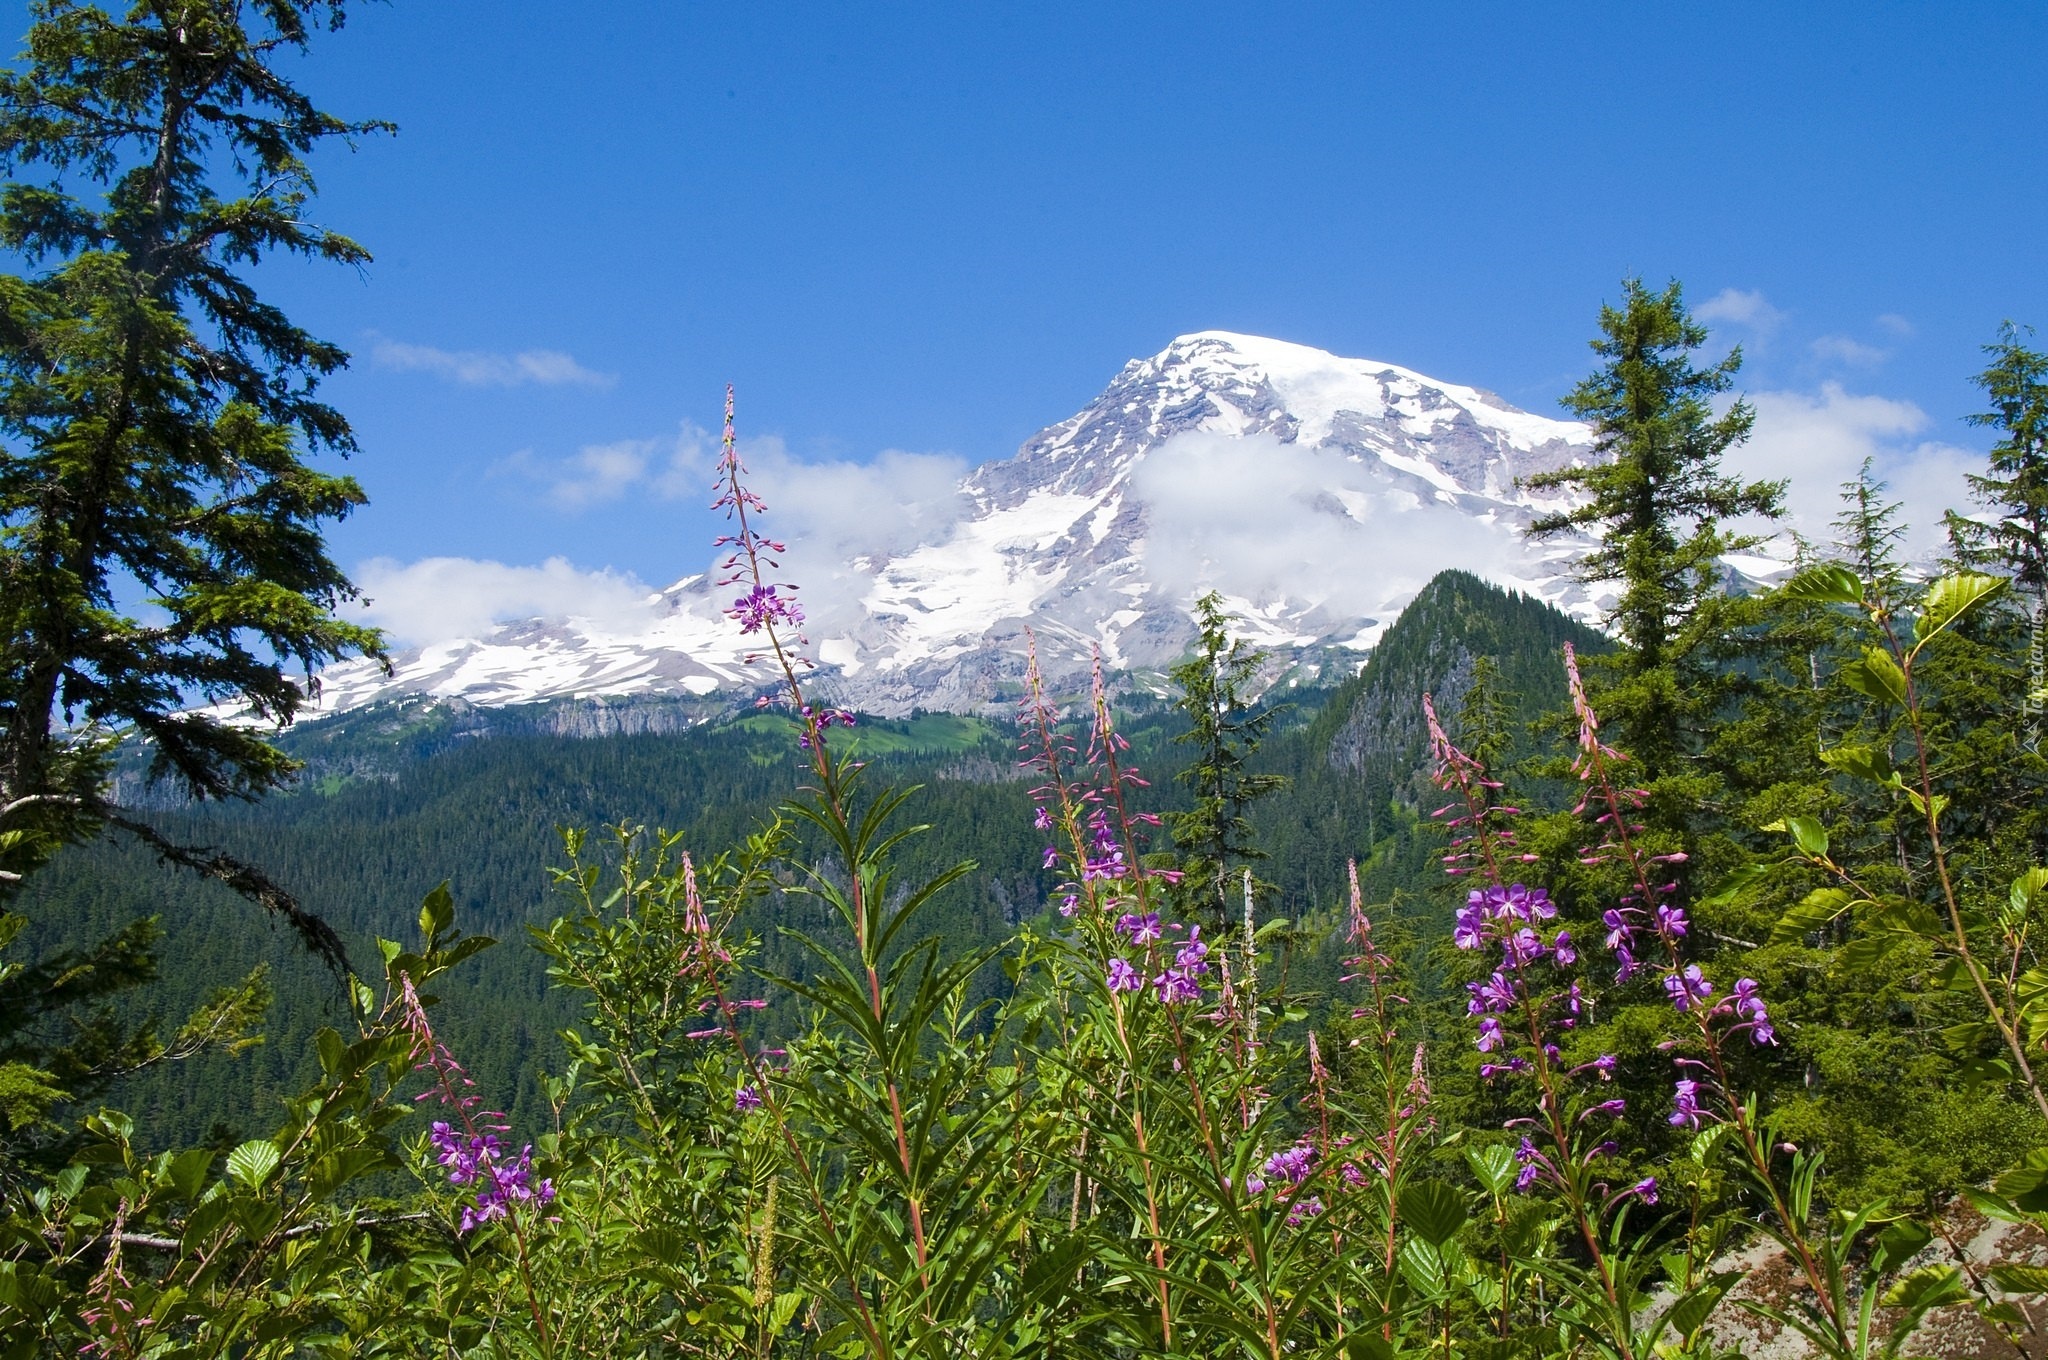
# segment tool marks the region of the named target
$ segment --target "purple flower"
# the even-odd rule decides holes
[[[1664,987],[1675,1008],[1681,1012],[1689,1011],[1694,1005],[1704,1003],[1714,992],[1713,985],[1705,979],[1698,964],[1688,964],[1681,974],[1667,975],[1664,979]]]
[[[1627,947],[1616,947],[1613,952],[1619,964],[1615,980],[1617,984],[1625,983],[1636,973],[1639,964]]]
[[[1479,1034],[1477,1040],[1478,1051],[1489,1054],[1506,1041],[1499,1018],[1492,1015],[1484,1015],[1479,1022]]]
[[[1666,1121],[1674,1126],[1684,1126],[1696,1129],[1700,1127],[1703,1113],[1697,1102],[1698,1082],[1691,1079],[1681,1079],[1676,1082],[1673,1112]]]
[[[742,1085],[736,1092],[734,1100],[734,1108],[736,1112],[747,1113],[760,1109],[763,1104],[762,1098],[752,1085]]]
[[[1201,926],[1195,925],[1190,927],[1189,940],[1178,950],[1175,964],[1192,975],[1197,975],[1206,970],[1207,965],[1203,962],[1208,952],[1208,946],[1200,940]]]
[[[1735,1010],[1743,1023],[1737,1028],[1748,1028],[1754,1044],[1775,1044],[1775,1031],[1770,1021],[1765,1003],[1758,994],[1759,984],[1752,978],[1741,978],[1735,985],[1733,994]]]
[[[1659,930],[1673,937],[1684,937],[1688,930],[1688,920],[1683,910],[1661,903],[1656,909],[1656,916]]]
[[[1655,1177],[1646,1177],[1629,1188],[1626,1194],[1634,1195],[1639,1198],[1647,1205],[1654,1205],[1658,1202],[1657,1183]]]
[[[1312,1196],[1292,1204],[1286,1220],[1289,1227],[1297,1227],[1305,1221],[1322,1213],[1324,1208],[1321,1198]]]
[[[1245,1188],[1247,1193],[1254,1196],[1262,1193],[1266,1187],[1266,1182],[1258,1176],[1254,1175],[1246,1177]]]
[[[1162,934],[1158,913],[1150,912],[1142,916],[1132,913],[1125,914],[1119,918],[1116,929],[1137,944],[1143,944],[1160,939]]]
[[[1602,921],[1608,930],[1604,945],[1611,950],[1617,950],[1629,944],[1633,937],[1633,927],[1620,910],[1610,908],[1603,912]]]
[[[1159,1002],[1166,1004],[1196,1001],[1200,996],[1200,988],[1183,969],[1170,968],[1152,980]]]
[[[1538,1178],[1540,1174],[1540,1167],[1532,1163],[1523,1167],[1517,1175],[1513,1188],[1519,1193],[1526,1193]]]
[[[1058,910],[1063,917],[1071,917],[1078,908],[1078,897],[1073,894],[1067,894],[1062,900]]]
[[[1483,910],[1478,901],[1479,894],[1475,892],[1471,901],[1457,913],[1453,936],[1454,945],[1461,950],[1477,949],[1484,939],[1484,925]]]
[[[1540,959],[1548,951],[1534,928],[1522,927],[1502,937],[1503,961],[1511,966],[1533,962]]]
[[[1577,962],[1577,953],[1570,930],[1560,930],[1555,937],[1551,946],[1554,963],[1561,968],[1570,967]]]
[[[1128,962],[1119,957],[1110,959],[1107,971],[1107,986],[1111,992],[1136,992],[1144,986],[1144,976]]]
[[[1043,830],[1051,830],[1052,823],[1048,810],[1043,806],[1037,806],[1035,810],[1033,825],[1034,829]]]
[[[804,616],[797,603],[778,596],[776,585],[757,585],[741,596],[724,612],[739,623],[744,634],[751,634],[777,622],[793,627],[802,623]]]
[[[1468,1014],[1503,1013],[1512,1008],[1516,1000],[1516,995],[1513,985],[1497,970],[1486,980],[1466,983],[1471,999],[1468,1003]]]
[[[1266,1176],[1276,1180],[1284,1180],[1291,1185],[1299,1185],[1308,1177],[1311,1163],[1315,1156],[1315,1148],[1306,1144],[1298,1144],[1268,1158],[1262,1167]]]

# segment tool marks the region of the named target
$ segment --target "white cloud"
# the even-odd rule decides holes
[[[454,351],[378,338],[373,341],[372,358],[379,365],[400,370],[426,372],[465,386],[488,387],[510,387],[523,385],[609,387],[616,383],[616,376],[587,369],[566,352],[548,349],[531,349],[509,354],[474,351]]]
[[[969,507],[959,488],[969,466],[956,455],[886,450],[865,463],[842,460],[811,462],[796,458],[777,438],[743,441],[740,451],[752,489],[768,504],[770,515],[762,527],[791,546],[790,577],[802,585],[806,613],[817,636],[854,621],[872,579],[853,564],[867,565],[922,544],[942,542]]]
[[[1133,473],[1132,488],[1148,504],[1147,571],[1170,591],[1189,594],[1210,586],[1253,601],[1316,593],[1331,612],[1373,616],[1411,595],[1442,569],[1457,566],[1499,582],[1526,573],[1525,545],[1509,526],[1483,527],[1458,510],[1387,486],[1372,466],[1332,450],[1287,443],[1267,435],[1234,436],[1190,431],[1147,453]]]
[[[1875,367],[1891,356],[1889,351],[1865,344],[1847,336],[1831,333],[1811,341],[1810,348],[1813,355],[1820,360],[1858,367]]]
[[[1760,291],[1724,288],[1721,292],[1693,309],[1693,316],[1702,321],[1733,323],[1747,327],[1761,335],[1767,335],[1775,331],[1785,318],[1785,314],[1770,304]]]
[[[583,446],[566,459],[551,461],[538,458],[529,450],[519,450],[493,467],[493,475],[510,474],[541,484],[543,498],[557,508],[573,512],[616,501],[647,481],[657,442],[652,440],[628,440]]]
[[[1964,474],[1982,467],[1981,453],[1921,437],[1931,424],[1926,414],[1914,403],[1873,395],[1857,395],[1830,381],[1816,393],[1785,391],[1757,392],[1746,397],[1757,412],[1751,440],[1727,454],[1723,470],[1746,479],[1787,479],[1788,527],[1817,542],[1833,541],[1832,521],[1841,514],[1841,486],[1855,478],[1865,458],[1872,459],[1874,473],[1889,484],[1888,497],[1901,503],[1909,554],[1923,554],[1940,546],[1943,510],[1968,507]]]
[[[1875,317],[1875,324],[1890,335],[1903,339],[1911,337],[1915,332],[1915,328],[1908,319],[1898,313],[1885,313]]]
[[[607,569],[583,571],[561,557],[551,557],[538,566],[513,566],[493,561],[454,557],[430,557],[406,564],[381,556],[359,564],[354,577],[365,597],[347,611],[362,621],[382,627],[400,644],[420,645],[483,635],[499,622],[536,617],[566,617],[590,620],[621,631],[653,620],[649,588],[634,577]]]

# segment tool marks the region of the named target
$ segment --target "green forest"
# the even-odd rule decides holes
[[[2048,356],[2012,321],[1968,356],[1991,449],[1966,506],[1903,506],[1869,468],[1843,489],[1834,530],[1770,583],[1728,569],[1782,517],[1785,486],[1722,471],[1756,417],[1680,286],[1629,279],[1598,314],[1591,369],[1568,398],[1599,454],[1529,481],[1570,495],[1529,533],[1591,535],[1578,575],[1612,602],[1599,630],[1461,570],[1430,580],[1353,675],[1293,684],[1212,593],[1192,601],[1196,644],[1168,673],[1049,685],[1036,664],[1010,712],[872,717],[827,704],[793,596],[804,558],[776,542],[727,417],[717,468],[735,622],[759,643],[759,700],[677,732],[568,737],[543,713],[399,701],[300,724],[320,666],[386,648],[337,612],[353,593],[323,534],[365,496],[312,459],[353,446],[349,422],[315,391],[347,358],[257,295],[251,268],[273,254],[349,266],[362,247],[308,222],[313,147],[377,130],[323,113],[283,73],[340,6],[204,3],[126,15],[44,0],[22,62],[0,77],[0,234],[23,269],[0,283],[0,1356],[1535,1357],[2043,1355],[2048,1348],[2048,970],[2032,927],[2048,909],[2042,630],[2048,598]],[[1930,563],[1904,560],[1905,523],[1939,514],[1947,548]]]

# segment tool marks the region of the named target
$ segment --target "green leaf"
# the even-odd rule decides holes
[[[1774,925],[1768,941],[1773,944],[1796,943],[1812,932],[1825,929],[1844,913],[1858,906],[1870,905],[1840,887],[1822,887],[1812,891],[1800,902],[1788,908]]]
[[[2010,916],[2015,921],[2022,919],[2032,911],[2036,903],[2041,900],[2044,890],[2048,890],[2048,869],[2033,866],[2012,881],[2009,893]]]
[[[1860,659],[1845,665],[1837,672],[1839,678],[1852,689],[1869,697],[1903,706],[1906,702],[1907,688],[1904,674],[1895,660],[1881,648],[1865,646]]]
[[[1885,1264],[1895,1268],[1916,1254],[1932,1240],[1932,1233],[1925,1225],[1910,1219],[1900,1219],[1893,1222],[1878,1236],[1876,1244]]]
[[[271,1141],[258,1139],[242,1143],[230,1153],[227,1162],[227,1171],[230,1176],[252,1190],[259,1189],[279,1165],[282,1159],[278,1149]]]
[[[1675,1301],[1666,1315],[1667,1324],[1681,1338],[1688,1338],[1703,1325],[1740,1274],[1732,1271],[1716,1273]]]
[[[1716,892],[1701,902],[1705,906],[1718,906],[1731,904],[1744,890],[1768,874],[1773,866],[1754,862],[1739,866],[1722,880]],[[1782,822],[1776,825],[1776,829],[1784,830]]]
[[[1882,784],[1889,782],[1893,773],[1889,752],[1877,747],[1856,745],[1845,745],[1820,752],[1819,758],[1825,765],[1842,773]]]
[[[1821,858],[1827,855],[1830,842],[1826,830],[1817,819],[1804,816],[1790,816],[1785,819],[1786,828],[1800,851],[1810,857]]]
[[[1864,583],[1852,570],[1839,564],[1826,564],[1806,569],[1787,581],[1778,592],[1783,598],[1818,603],[1861,605],[1865,595]]]
[[[1454,1187],[1439,1181],[1423,1180],[1410,1183],[1401,1190],[1398,1200],[1400,1217],[1409,1223],[1417,1234],[1433,1246],[1441,1248],[1455,1238],[1469,1217],[1462,1193]]]
[[[453,925],[454,906],[448,883],[444,881],[431,890],[423,900],[419,916],[419,927],[424,941],[430,946]]]
[[[1929,586],[1922,600],[1921,614],[1916,623],[1916,649],[1936,634],[1948,627],[1973,607],[2001,592],[2008,584],[2004,579],[1975,572],[1962,572],[1940,578]]]
[[[1496,1144],[1485,1147],[1466,1147],[1464,1156],[1475,1177],[1488,1192],[1497,1196],[1505,1194],[1515,1178],[1516,1171],[1511,1150],[1503,1145]]]
[[[2048,1212],[2048,1149],[2036,1149],[2025,1155],[2019,1163],[1998,1176],[1992,1186],[1998,1195],[2009,1201],[2017,1208],[2028,1213]]]
[[[2005,1264],[1992,1267],[1988,1273],[1992,1281],[2001,1289],[2009,1293],[2032,1294],[2048,1294],[2048,1267],[2020,1264]]]
[[[1917,1269],[1896,1282],[1883,1296],[1883,1306],[1905,1310],[1909,1319],[1917,1318],[1937,1307],[1966,1300],[1968,1296],[1958,1267],[1946,1264],[1931,1264]]]

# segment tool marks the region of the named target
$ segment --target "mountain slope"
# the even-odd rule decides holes
[[[928,534],[907,547],[853,551],[842,560],[807,563],[802,541],[788,555],[796,577],[812,587],[810,629],[832,698],[877,713],[979,709],[1015,692],[1030,627],[1049,673],[1063,681],[1084,674],[1093,647],[1114,670],[1157,673],[1182,655],[1192,635],[1188,607],[1202,589],[1219,589],[1246,633],[1305,678],[1351,673],[1401,607],[1440,569],[1462,567],[1590,618],[1598,604],[1567,574],[1584,541],[1529,545],[1520,532],[1535,512],[1560,502],[1522,490],[1518,478],[1592,456],[1587,427],[1521,412],[1488,393],[1400,368],[1258,337],[1211,331],[1180,337],[1153,358],[1132,361],[1087,408],[1037,434],[1013,457],[972,471]],[[493,706],[567,696],[695,695],[721,706],[759,680],[741,661],[748,647],[722,612],[726,596],[701,575],[686,577],[650,600],[646,619],[629,624],[574,618],[530,621],[400,655],[391,678],[360,662],[324,674],[329,712],[397,694],[429,694]]]

